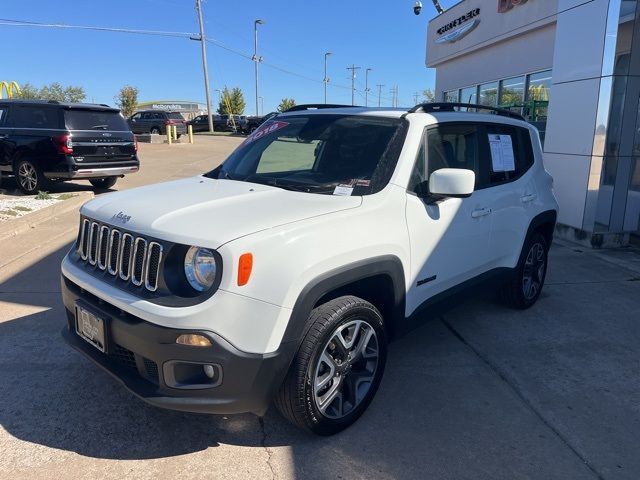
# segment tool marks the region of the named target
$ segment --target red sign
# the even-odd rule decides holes
[[[250,143],[264,136],[274,132],[285,127],[289,125],[289,123],[281,121],[267,121],[254,132],[246,138],[242,145]]]
[[[503,13],[508,11],[512,9],[513,7],[521,5],[527,2],[527,0],[498,0],[498,13]]]

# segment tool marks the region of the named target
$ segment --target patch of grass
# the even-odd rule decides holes
[[[32,211],[32,209],[27,207],[21,206],[16,206],[12,208],[15,210],[24,212],[28,212]]]
[[[70,193],[64,193],[59,195],[55,198],[58,200],[67,200],[71,198],[73,198],[77,195]]]
[[[3,210],[5,211],[0,211],[0,215],[1,214],[9,216],[17,216],[18,214],[19,213],[13,210]]]
[[[48,200],[53,198],[48,192],[44,191],[39,191],[37,195],[35,197],[36,200]]]

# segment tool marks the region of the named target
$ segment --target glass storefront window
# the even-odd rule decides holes
[[[457,90],[453,90],[445,92],[444,93],[444,102],[451,103],[455,103],[459,101],[459,96],[458,98],[459,91]]]
[[[544,101],[549,101],[549,94],[551,86],[551,71],[546,71],[529,75],[529,80],[527,94],[527,100]]]
[[[516,77],[501,81],[500,97],[499,101],[500,105],[507,105],[520,104],[524,101],[525,81],[525,77]]]
[[[480,85],[479,90],[479,99],[478,103],[481,105],[490,106],[497,106],[498,102],[498,82],[494,82],[486,84]]]
[[[466,103],[477,104],[477,87],[476,86],[472,87],[461,89],[460,102],[462,103]]]

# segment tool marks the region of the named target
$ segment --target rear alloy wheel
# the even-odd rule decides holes
[[[540,295],[545,281],[548,261],[548,247],[545,237],[541,234],[536,232],[528,239],[523,248],[520,260],[512,278],[504,287],[502,293],[503,297],[508,304],[514,308],[523,309],[529,308],[536,302]]]
[[[159,134],[161,133],[159,128],[155,127],[153,127],[150,129],[150,133],[153,134]]]
[[[97,178],[88,180],[94,187],[98,189],[104,190],[109,189],[114,186],[117,181],[117,177],[107,177],[103,178]]]
[[[382,317],[373,305],[357,297],[347,296],[338,298],[320,306],[313,311],[309,320],[311,324],[275,401],[277,408],[291,423],[320,435],[332,435],[346,428],[358,419],[366,409],[376,393],[383,375],[386,359],[387,343]]]
[[[15,175],[19,188],[24,192],[28,194],[35,194],[44,189],[48,184],[47,180],[37,166],[28,160],[20,160],[16,163],[15,170]]]

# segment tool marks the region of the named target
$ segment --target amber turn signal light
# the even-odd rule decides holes
[[[240,256],[239,261],[238,272],[238,276],[237,280],[238,286],[243,286],[247,284],[249,280],[252,271],[253,261],[253,257],[251,253],[245,253]]]

